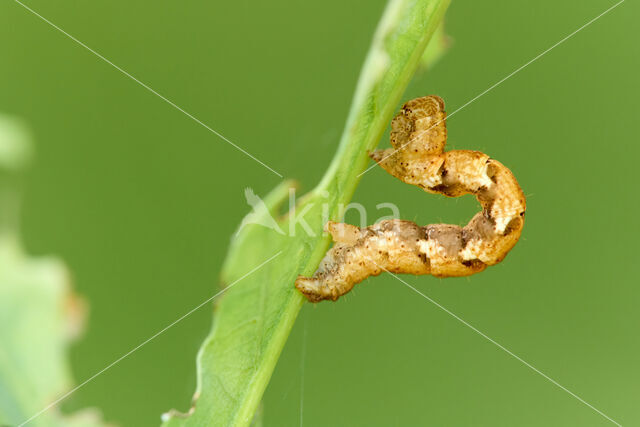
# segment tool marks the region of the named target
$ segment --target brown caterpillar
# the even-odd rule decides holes
[[[328,222],[325,229],[332,235],[335,244],[328,252],[312,278],[299,276],[294,285],[312,302],[329,299],[334,301],[352,289],[354,285],[368,277],[385,271],[418,275],[431,274],[437,277],[451,277],[471,275],[500,262],[519,239],[524,223],[525,197],[513,174],[501,163],[478,151],[464,150],[444,151],[447,136],[446,131],[444,103],[440,97],[432,95],[415,99],[406,103],[392,121],[390,138],[393,148],[370,153],[370,157],[392,175],[406,183],[418,186],[428,192],[453,197],[474,193],[483,208],[465,227],[445,224],[435,224],[422,227],[412,222],[403,220],[386,220],[365,228],[340,223]]]

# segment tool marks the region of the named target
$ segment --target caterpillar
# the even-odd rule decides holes
[[[407,101],[391,123],[390,141],[393,148],[371,152],[370,157],[389,173],[407,184],[415,185],[430,193],[454,197],[470,194],[475,195],[482,208],[465,227],[446,224],[418,225],[410,221],[394,219],[386,220],[364,228],[329,221],[324,230],[331,234],[335,244],[327,253],[312,277],[299,276],[294,285],[309,301],[336,300],[369,276],[376,276],[384,271],[417,275],[430,274],[437,277],[453,277],[466,276],[483,271],[486,267],[501,262],[519,239],[524,223],[526,204],[524,195],[512,172],[502,164],[479,151],[463,150],[444,151],[447,137],[444,102],[439,96],[431,95]]]

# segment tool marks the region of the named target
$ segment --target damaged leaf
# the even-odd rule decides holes
[[[260,225],[269,222],[266,216],[277,217],[278,208],[287,198],[292,182],[283,182],[266,197],[263,222],[255,210],[250,224],[246,224],[234,238],[223,268],[223,286],[234,284],[217,302],[211,334],[205,339],[198,356],[198,384],[193,408],[183,415],[174,410],[162,416],[166,426],[246,426],[250,424],[304,299],[294,287],[294,281],[299,274],[310,275],[315,271],[329,244],[329,238],[322,233],[326,217],[336,221],[342,214],[341,207],[348,203],[368,162],[367,153],[377,145],[423,55],[428,42],[442,19],[450,0],[391,0],[387,7],[377,29],[359,80],[347,122],[337,153],[320,183],[295,206],[286,217],[279,219],[277,228]],[[246,277],[245,275],[272,257],[276,257]],[[303,213],[306,225],[297,220]],[[323,215],[323,205],[328,211]]]

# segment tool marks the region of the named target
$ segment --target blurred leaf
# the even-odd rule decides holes
[[[451,37],[447,35],[444,28],[444,20],[437,28],[428,44],[420,61],[420,70],[427,71],[433,67],[451,47],[452,42]]]
[[[25,127],[19,120],[0,115],[0,170],[4,172],[15,172],[23,170],[30,161],[32,153],[32,147],[28,132]]]
[[[27,421],[73,387],[67,356],[68,344],[80,332],[84,311],[82,301],[71,293],[66,269],[60,261],[50,258],[33,259],[24,254],[19,244],[17,224],[17,185],[19,174],[28,162],[30,155],[29,139],[21,126],[16,122],[0,116],[0,391],[0,425],[14,426]],[[71,416],[63,415],[55,408],[51,408],[32,420],[28,425],[37,426],[102,426],[98,412],[91,410],[81,411]]]
[[[246,426],[250,424],[286,340],[304,300],[293,285],[298,274],[311,275],[329,246],[329,237],[321,235],[324,224],[323,209],[330,219],[338,219],[355,191],[361,173],[368,164],[367,152],[374,149],[391,119],[403,93],[423,56],[426,46],[441,20],[450,0],[391,0],[387,7],[377,29],[360,77],[346,126],[336,155],[320,184],[295,205],[278,224],[283,233],[258,223],[268,224],[271,216],[276,217],[280,206],[287,198],[292,182],[283,182],[264,199],[266,209],[256,209],[248,218],[253,223],[242,227],[232,243],[223,270],[223,286],[232,286],[217,302],[212,331],[201,347],[198,358],[198,385],[192,409],[185,415],[173,410],[163,416],[166,426]],[[309,230],[294,219],[303,214]]]

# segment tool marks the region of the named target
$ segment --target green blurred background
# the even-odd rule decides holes
[[[480,149],[512,168],[528,197],[527,221],[522,240],[503,263],[471,278],[441,279],[408,276],[404,279],[623,425],[640,425],[640,288],[638,284],[638,193],[639,5],[629,0],[451,118],[449,122],[449,148]],[[71,269],[76,289],[91,302],[87,333],[71,350],[76,381],[84,380],[217,291],[218,274],[231,236],[245,212],[244,187],[263,195],[280,181],[276,176],[10,0],[0,2],[0,111],[25,119],[33,129],[38,156],[29,178],[23,216],[23,236],[31,254],[59,254]],[[318,182],[335,151],[363,59],[385,0],[178,2],[30,0],[30,7],[289,178],[296,178],[307,191]],[[473,426],[600,426],[610,422],[390,276],[369,279],[339,302],[304,306],[264,397],[264,421],[266,426],[393,426],[422,425]],[[515,2],[454,0],[445,20],[454,45],[434,69],[416,76],[403,99],[439,93],[451,112],[615,3],[603,0]],[[101,407],[107,419],[125,426],[155,426],[168,408],[187,409],[195,386],[195,355],[211,324],[211,311],[204,307],[72,395],[63,405],[65,411],[88,406]],[[376,168],[364,176],[353,200],[368,206],[371,220],[379,216],[375,204],[396,202],[403,217],[425,224],[439,221],[464,224],[478,208],[473,198],[448,200],[405,185]]]

